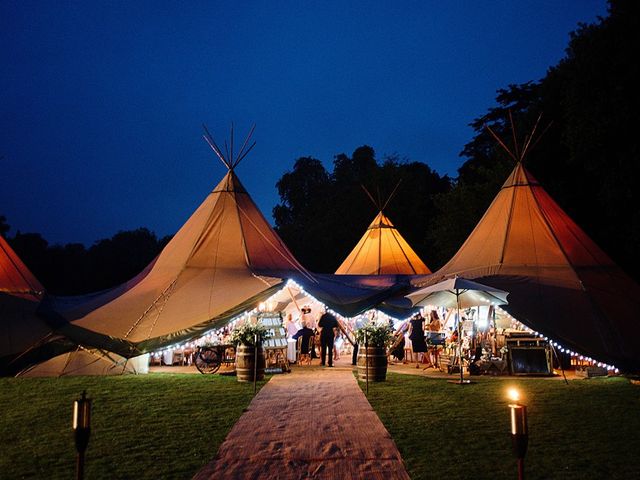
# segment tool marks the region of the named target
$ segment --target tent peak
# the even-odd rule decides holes
[[[252,150],[256,143],[255,141],[248,146],[250,140],[255,129],[255,124],[253,124],[242,145],[235,157],[234,156],[234,128],[233,123],[231,123],[229,144],[225,141],[224,147],[225,147],[224,153],[222,150],[216,143],[213,137],[208,130],[205,124],[203,124],[204,133],[203,137],[207,143],[224,165],[232,172],[237,166],[248,154]]]
[[[503,139],[487,124],[484,125],[485,128],[510,157],[515,161],[516,165],[523,164],[529,151],[533,149],[539,142],[553,122],[549,122],[540,135],[533,141],[534,138],[543,114],[540,113],[532,129],[530,134],[525,135],[524,139],[521,147],[518,142],[516,128],[512,117],[511,108],[508,111],[513,141],[513,147],[512,149],[508,147]]]
[[[385,209],[391,200],[395,195],[399,186],[403,179],[400,179],[392,191],[388,196],[385,202],[383,204],[380,194],[380,190],[378,187],[377,191],[378,195],[378,199],[376,200],[365,186],[362,183],[361,186],[362,188],[379,212],[383,213]]]

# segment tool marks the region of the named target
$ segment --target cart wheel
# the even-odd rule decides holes
[[[208,348],[202,348],[196,353],[194,361],[196,367],[201,373],[206,374],[212,374],[216,372],[220,367],[221,363],[221,357],[219,353],[216,349]]]

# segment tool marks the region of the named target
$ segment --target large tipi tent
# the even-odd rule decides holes
[[[107,291],[81,297],[51,299],[44,310],[52,325],[79,344],[109,351],[127,357],[159,349],[199,335],[207,330],[225,325],[233,317],[254,308],[284,286],[287,279],[293,280],[334,308],[346,313],[358,312],[383,299],[394,285],[370,285],[357,282],[350,284],[329,278],[316,278],[301,266],[262,215],[236,175],[235,168],[250,149],[242,148],[234,161],[224,156],[208,133],[205,139],[227,167],[229,171],[153,262],[140,274],[129,282]]]
[[[228,168],[228,172],[153,262],[137,277],[115,289],[85,297],[54,300],[48,311],[62,314],[57,319],[57,327],[79,343],[99,347],[128,357],[177,342],[222,322],[273,293],[283,279],[270,272],[291,271],[305,272],[263,217],[236,175],[234,169],[246,152],[241,151],[234,162],[224,158],[211,139],[206,137]]]
[[[428,279],[414,281],[416,285],[426,285],[457,275],[473,279],[510,292],[509,305],[502,307],[525,325],[573,351],[627,371],[640,371],[640,338],[637,334],[640,311],[640,287],[617,266],[564,212],[525,168],[519,160],[483,217],[453,258]]]
[[[336,271],[335,274],[370,275],[401,274],[407,275],[426,274],[432,273],[429,269],[401,235],[381,209],[360,240]]]

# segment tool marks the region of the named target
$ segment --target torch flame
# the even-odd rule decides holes
[[[510,388],[507,393],[509,398],[513,401],[516,402],[518,402],[520,398],[520,392],[515,388]]]

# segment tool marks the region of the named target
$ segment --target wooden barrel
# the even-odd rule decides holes
[[[387,360],[386,349],[382,347],[368,347],[367,349],[363,348],[359,349],[357,362],[358,378],[361,381],[366,381],[367,377],[367,359],[368,361],[368,369],[369,381],[378,382],[386,380],[387,364]]]
[[[254,378],[255,346],[239,345],[236,350],[236,373],[238,382],[253,382]],[[258,345],[257,364],[257,380],[261,380],[264,378],[265,364],[265,353],[263,347]]]

